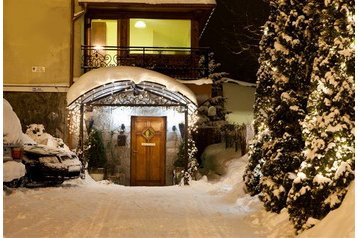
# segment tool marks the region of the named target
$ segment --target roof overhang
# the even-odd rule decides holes
[[[101,18],[111,16],[116,17],[120,16],[123,18],[147,18],[148,16],[171,19],[174,17],[176,18],[189,19],[196,19],[199,23],[199,30],[202,32],[213,11],[216,6],[216,0],[141,0],[78,0],[79,4],[85,6],[87,11],[86,15],[91,18]]]

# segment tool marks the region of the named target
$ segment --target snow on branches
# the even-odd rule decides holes
[[[278,212],[287,205],[290,216],[297,230],[307,229],[315,224],[317,219],[321,219],[331,210],[338,207],[345,195],[347,186],[354,178],[354,86],[354,0],[313,1],[283,0],[281,1],[270,1],[271,14],[264,27],[264,34],[260,44],[261,55],[259,59],[258,84],[256,92],[255,119],[255,137],[249,152],[249,162],[244,177],[248,191],[252,194],[258,194],[268,210]]]

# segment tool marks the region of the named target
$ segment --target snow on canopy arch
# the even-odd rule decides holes
[[[147,90],[176,102],[179,104],[188,106],[189,112],[195,111],[197,105],[196,96],[188,87],[172,78],[163,74],[157,72],[142,68],[130,66],[117,66],[113,67],[109,67],[96,69],[88,72],[81,76],[70,88],[67,94],[67,102],[69,107],[77,102],[81,104],[92,102],[118,92],[133,89],[137,86],[143,90]]]

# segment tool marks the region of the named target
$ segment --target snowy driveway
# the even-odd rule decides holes
[[[181,187],[177,186],[163,187],[128,187],[113,185],[89,183],[82,184],[78,183],[63,184],[63,187],[31,189],[20,189],[9,195],[4,195],[4,237],[13,237],[147,237],[193,237],[198,238],[207,237],[265,237],[255,234],[255,229],[249,220],[250,209],[224,198],[224,190],[220,190],[205,182],[198,182],[192,186]]]

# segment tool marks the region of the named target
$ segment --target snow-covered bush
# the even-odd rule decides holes
[[[345,195],[349,184],[354,178],[354,141],[355,137],[354,106],[355,95],[354,88],[354,1],[345,0],[324,1],[316,6],[319,18],[314,30],[320,33],[318,39],[318,51],[313,66],[313,71],[311,77],[311,92],[308,102],[308,112],[302,124],[305,141],[305,147],[303,153],[305,161],[301,165],[299,171],[300,176],[295,179],[289,195],[288,206],[292,221],[297,229],[306,229],[314,225],[309,222],[313,219],[322,219],[329,211],[338,207]]]
[[[3,143],[14,144],[21,144],[22,142],[22,130],[20,121],[16,114],[13,110],[9,102],[5,99],[3,99]]]
[[[88,168],[90,169],[97,168],[105,168],[106,166],[107,161],[106,154],[104,146],[101,132],[95,128],[92,128],[89,134],[88,139],[86,143],[86,148],[84,151],[84,160],[89,163],[88,164]]]
[[[210,53],[208,57],[209,63],[208,67],[209,73],[208,78],[212,80],[213,84],[212,85],[212,97],[207,100],[200,105],[197,110],[198,112],[198,120],[196,124],[200,127],[211,126],[220,126],[226,122],[226,116],[229,112],[226,110],[225,105],[226,98],[223,95],[223,89],[222,85],[225,80],[224,78],[229,74],[225,72],[217,72],[219,67],[220,67],[220,63],[217,63],[214,58],[214,53]],[[204,59],[201,59],[201,63],[203,63]]]

